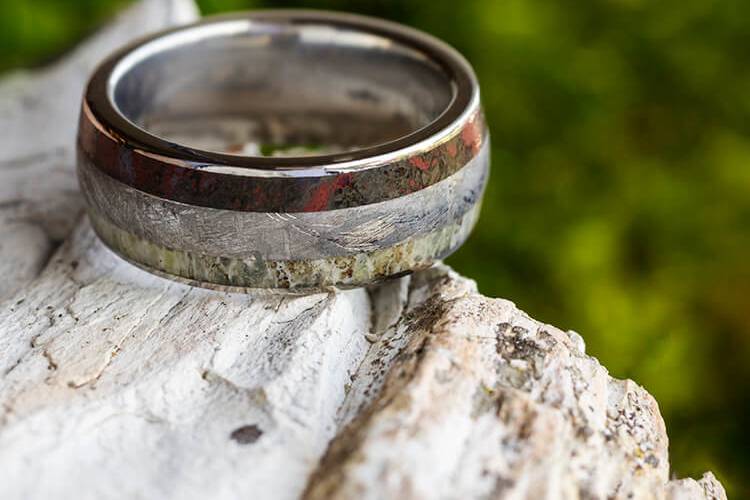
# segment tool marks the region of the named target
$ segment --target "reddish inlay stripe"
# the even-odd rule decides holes
[[[409,159],[409,163],[420,170],[425,171],[429,170],[431,164],[426,159],[420,156],[416,156]]]
[[[344,208],[382,201],[418,191],[455,173],[477,154],[483,141],[484,125],[482,114],[478,112],[455,136],[430,150],[374,168],[320,177],[259,177],[225,174],[192,167],[189,161],[160,159],[160,154],[135,149],[124,140],[98,123],[91,112],[84,108],[82,113],[79,144],[82,150],[99,169],[118,180],[150,194],[175,201],[208,207],[248,211],[300,212]]]

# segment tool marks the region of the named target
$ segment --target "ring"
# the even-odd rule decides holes
[[[103,242],[121,257],[150,272],[208,288],[315,290],[366,285],[424,268],[454,252],[465,240],[476,222],[489,171],[489,138],[480,103],[478,82],[470,65],[455,50],[427,34],[390,22],[354,15],[316,11],[281,10],[212,17],[138,41],[111,56],[92,74],[83,99],[78,138],[78,177],[93,228]]]

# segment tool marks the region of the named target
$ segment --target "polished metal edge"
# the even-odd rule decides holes
[[[196,23],[166,30],[136,41],[113,54],[96,69],[87,86],[84,99],[97,119],[107,130],[116,131],[117,138],[133,144],[137,149],[186,161],[207,164],[240,166],[248,168],[275,168],[279,166],[304,168],[334,164],[344,169],[360,166],[368,168],[374,160],[381,164],[394,161],[394,157],[418,155],[432,144],[441,142],[463,124],[467,122],[479,107],[479,86],[472,67],[460,53],[444,42],[424,32],[394,22],[367,16],[332,11],[295,9],[274,10],[263,10],[206,17]],[[456,95],[450,105],[441,115],[426,126],[407,136],[384,144],[346,153],[344,161],[340,161],[339,155],[330,155],[278,158],[271,158],[230,155],[197,149],[172,143],[148,132],[132,123],[119,112],[109,93],[111,79],[121,62],[143,47],[173,35],[202,29],[213,24],[235,24],[239,21],[252,21],[243,25],[251,27],[253,21],[272,23],[312,23],[344,27],[366,33],[371,32],[421,50],[456,79]]]

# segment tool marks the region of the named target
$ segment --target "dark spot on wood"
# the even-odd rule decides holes
[[[242,426],[236,429],[230,434],[230,438],[240,444],[253,444],[262,436],[263,432],[256,424]]]
[[[509,491],[515,484],[513,480],[499,475],[495,478],[495,482],[492,493],[491,497],[497,497],[502,496],[503,493]]]
[[[520,326],[513,326],[511,329],[512,333],[518,336],[519,335],[526,335],[530,332],[527,329]]]
[[[659,466],[659,460],[655,455],[651,454],[650,454],[646,457],[645,462],[655,468]]]

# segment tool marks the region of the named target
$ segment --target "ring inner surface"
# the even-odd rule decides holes
[[[147,43],[126,56],[117,64],[109,80],[109,95],[118,111],[135,125],[165,140],[197,149],[248,156],[304,156],[347,152],[387,143],[417,131],[436,119],[447,109],[456,93],[455,83],[442,67],[424,53],[403,43],[372,33],[317,23],[293,24],[244,20],[214,23],[178,31]]]

